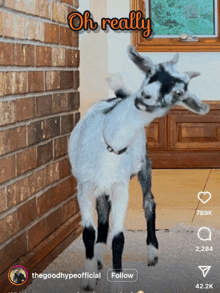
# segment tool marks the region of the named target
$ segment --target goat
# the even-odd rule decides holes
[[[145,74],[145,78],[140,88],[136,93],[130,94],[123,89],[117,88],[115,97],[100,101],[93,106],[79,122],[71,133],[69,144],[69,156],[73,174],[78,180],[78,200],[82,216],[83,234],[83,241],[85,246],[86,258],[84,270],[88,272],[95,272],[103,266],[103,253],[107,240],[109,225],[109,214],[112,209],[112,237],[113,271],[122,271],[122,255],[124,244],[124,220],[128,203],[128,188],[130,179],[133,175],[137,175],[142,188],[143,196],[143,206],[147,223],[148,266],[154,266],[158,260],[158,243],[155,232],[155,209],[156,205],[151,190],[151,163],[148,157],[146,147],[146,135],[144,127],[156,118],[164,116],[175,104],[181,104],[193,112],[203,115],[209,111],[208,105],[202,104],[200,100],[187,90],[190,79],[200,74],[196,72],[179,73],[176,69],[176,64],[178,60],[178,54],[170,61],[155,65],[149,58],[141,56],[133,47],[129,45],[128,54],[131,59]],[[92,279],[85,279],[83,284],[84,290],[92,290],[96,280]],[[93,203],[95,199],[98,218],[97,241],[93,216],[94,210]]]

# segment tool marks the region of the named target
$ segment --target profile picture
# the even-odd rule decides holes
[[[19,265],[18,265],[11,268],[8,273],[8,277],[10,282],[15,285],[20,285],[24,284],[27,280],[28,278],[28,274],[27,270],[23,267]]]

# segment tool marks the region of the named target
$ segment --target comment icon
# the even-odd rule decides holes
[[[198,238],[203,241],[211,241],[211,231],[210,229],[206,227],[203,227],[199,229],[197,233]]]

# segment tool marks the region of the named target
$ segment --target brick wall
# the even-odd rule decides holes
[[[70,173],[70,167],[67,155],[67,145],[70,132],[79,119],[79,70],[79,43],[78,34],[69,29],[67,23],[67,15],[78,8],[78,0],[62,0],[58,1],[50,0],[0,0],[0,261],[0,275],[7,271],[20,257],[25,255],[38,245],[56,230],[78,213],[78,206],[76,198],[76,182]],[[76,225],[80,224],[77,219]]]

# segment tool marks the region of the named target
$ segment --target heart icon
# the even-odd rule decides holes
[[[198,199],[204,204],[208,202],[211,198],[211,193],[209,192],[199,192],[198,195]],[[201,198],[203,194],[205,196],[207,193],[208,197],[205,201],[201,199],[203,198]]]

